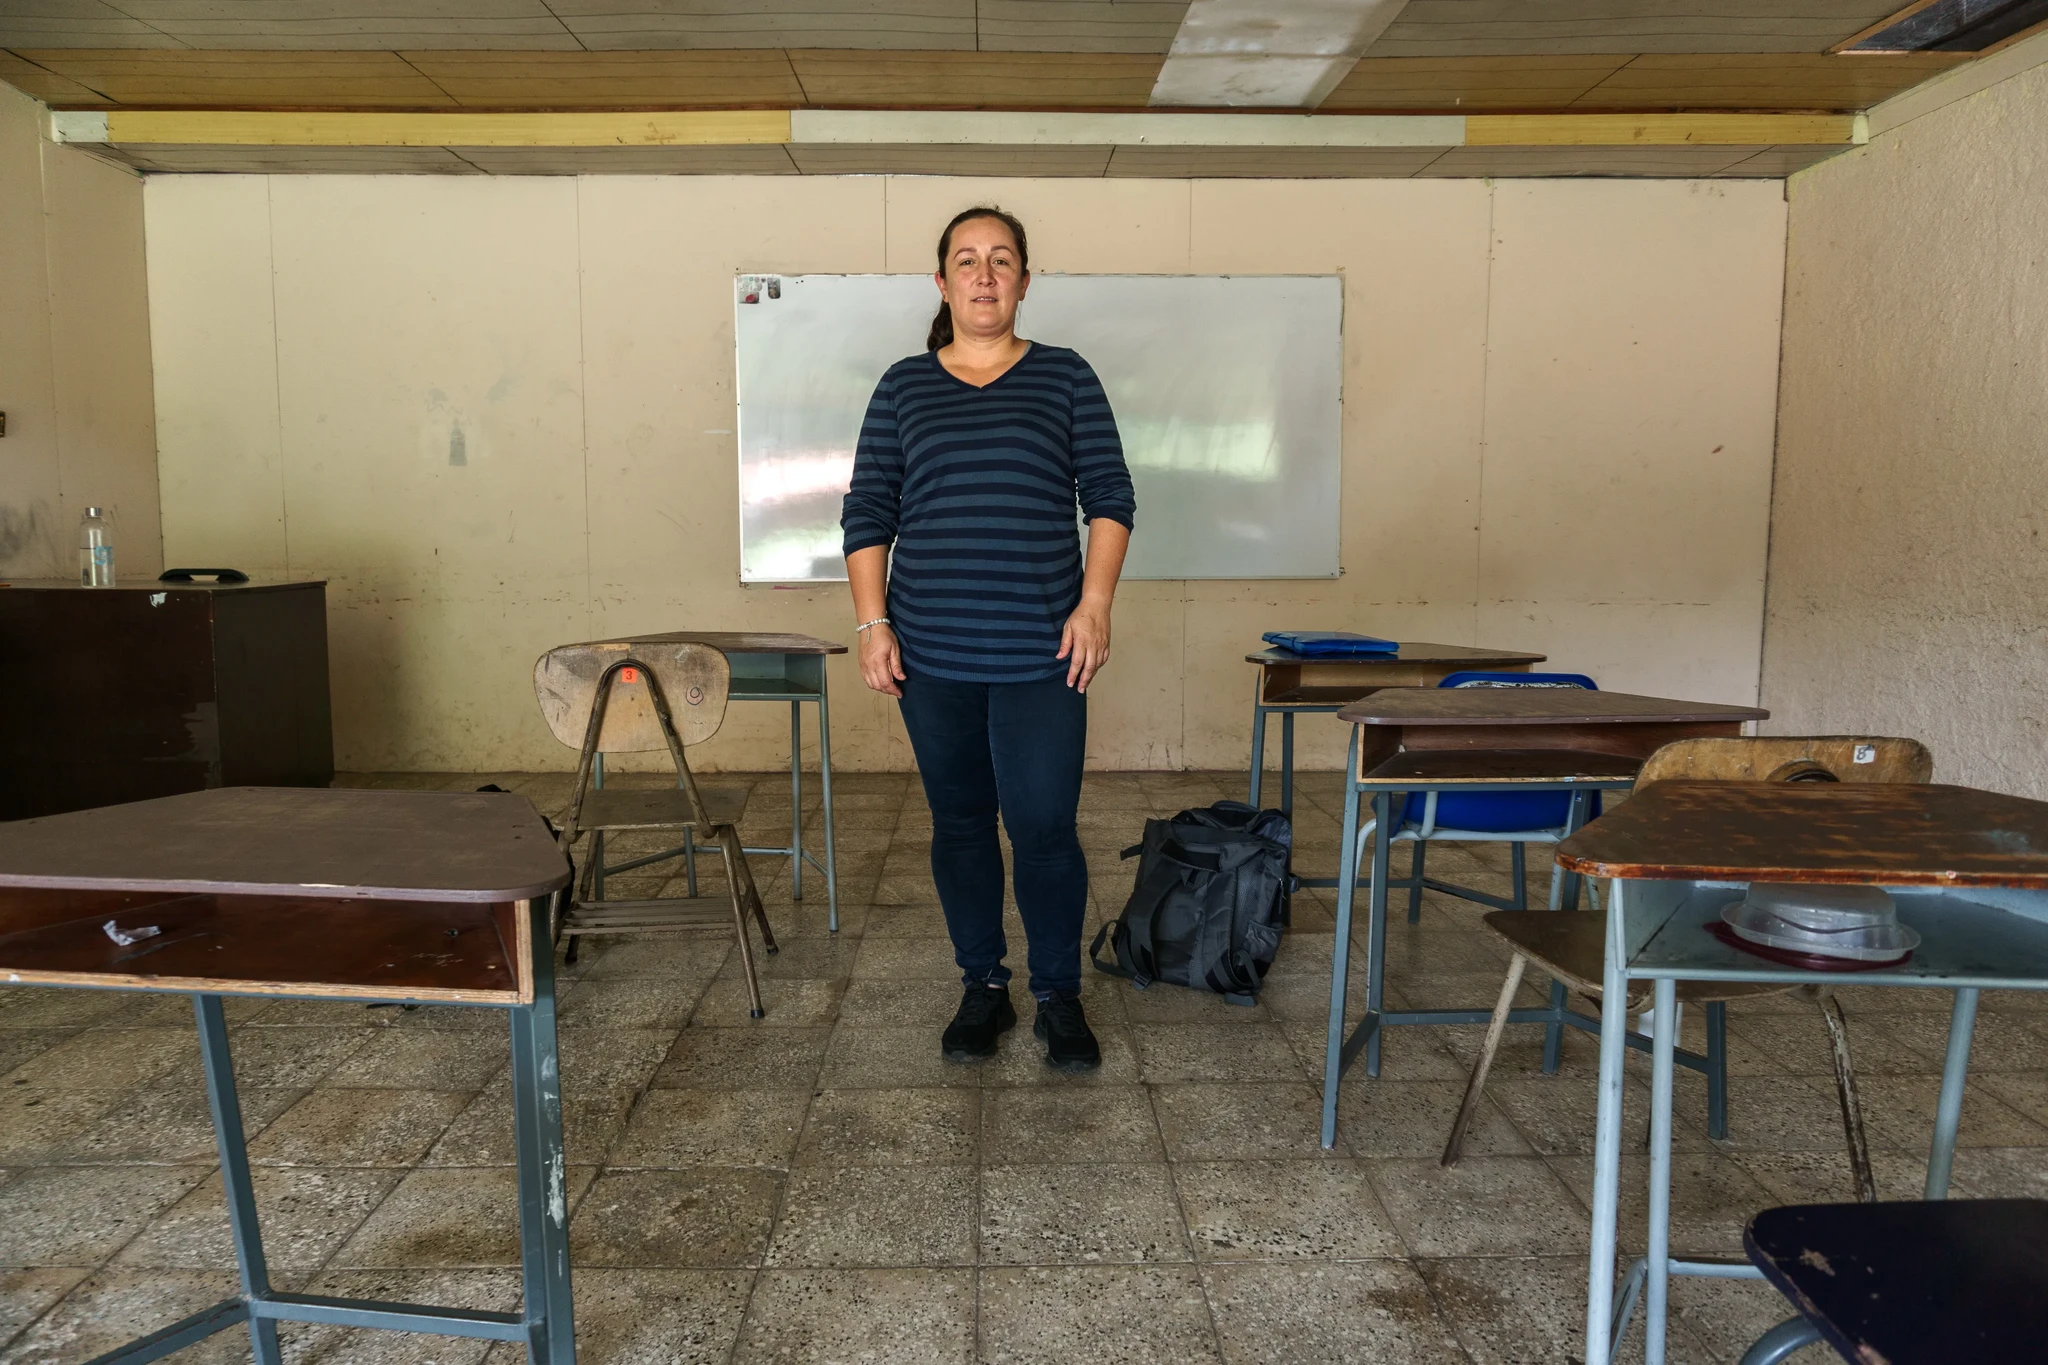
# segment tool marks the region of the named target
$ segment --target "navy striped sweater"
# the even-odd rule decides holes
[[[1062,676],[1068,665],[1056,658],[1065,621],[1080,600],[1082,565],[1075,511],[1133,526],[1134,496],[1113,414],[1099,379],[1084,359],[1069,349],[1033,343],[1015,366],[981,389],[952,376],[929,351],[893,364],[877,385],[861,429],[842,519],[845,554],[894,543],[887,607],[908,673],[968,682],[1031,682]]]

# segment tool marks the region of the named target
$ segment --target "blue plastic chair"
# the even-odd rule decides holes
[[[1432,884],[1430,888],[1506,909],[1526,909],[1525,879],[1526,842],[1554,843],[1566,836],[1573,796],[1570,792],[1417,793],[1408,794],[1392,840],[1413,840],[1414,852],[1410,875],[1401,882],[1409,888],[1408,923],[1419,922],[1425,879],[1426,845],[1429,840],[1512,842],[1513,904],[1448,884]],[[1598,690],[1595,680],[1583,674],[1467,671],[1448,675],[1438,685],[1444,688],[1540,687]],[[1595,792],[1589,819],[1599,814],[1599,796]],[[1526,834],[1526,839],[1503,840],[1503,835]]]

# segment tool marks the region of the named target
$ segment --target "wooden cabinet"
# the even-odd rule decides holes
[[[225,786],[327,786],[333,774],[324,583],[220,585],[142,583],[90,590],[63,581],[16,581],[0,590],[0,819],[15,819]]]

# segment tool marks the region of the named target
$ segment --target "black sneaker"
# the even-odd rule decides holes
[[[1046,1061],[1048,1065],[1065,1072],[1085,1072],[1099,1068],[1101,1058],[1098,1042],[1087,1024],[1079,998],[1054,997],[1039,1003],[1033,1034],[1047,1044]]]
[[[941,1037],[942,1054],[948,1060],[962,1062],[987,1058],[996,1055],[998,1035],[1016,1025],[1017,1017],[1005,986],[978,984],[966,987],[959,1010]]]

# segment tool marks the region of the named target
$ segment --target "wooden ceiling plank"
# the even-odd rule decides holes
[[[231,146],[146,144],[142,145],[115,145],[109,149],[137,168],[148,171],[181,173],[196,172],[265,174],[477,174],[476,168],[444,148]]]
[[[541,0],[411,0],[396,5],[389,0],[236,0],[229,6],[217,0],[117,0],[122,11],[195,48],[218,50],[387,50],[406,47],[489,49],[578,49],[576,40]]]
[[[452,151],[485,173],[494,175],[677,174],[756,175],[795,175],[798,169],[782,144],[732,147],[654,147],[572,148],[454,147]]]
[[[0,51],[0,80],[46,104],[71,108],[104,106],[113,103],[101,93],[71,78],[50,70],[11,52]]]
[[[1644,108],[1815,109],[1860,110],[1969,59],[1965,54],[1936,53],[1842,56],[1810,54],[1646,54],[1623,66],[1573,103],[1574,110],[1607,107]]]
[[[977,7],[978,50],[993,51],[1167,53],[1189,7],[1189,0],[981,0]]]
[[[118,109],[108,113],[108,142],[118,144],[416,147],[424,146],[579,147],[662,146],[726,146],[785,143],[789,137],[788,110],[734,111],[486,113],[366,113],[147,110]]]
[[[920,144],[854,146],[843,144],[792,144],[788,151],[800,170],[809,175],[890,174],[1025,177],[1100,178],[1112,151],[1107,147],[1003,147]]]
[[[1817,53],[1880,16],[1898,0],[1801,0],[1795,7],[1776,0],[1543,0],[1413,0],[1368,53],[1374,57],[1466,56],[1553,53],[1752,53],[1785,52]]]
[[[180,41],[102,0],[39,0],[31,7],[19,3],[0,5],[0,48],[22,49],[27,48],[156,49],[180,47]]]
[[[602,108],[774,106],[802,106],[805,96],[785,53],[778,49],[701,49],[646,52],[551,53],[466,53],[409,51],[399,54],[466,108]]]
[[[593,50],[643,50],[688,48],[814,47],[859,50],[973,50],[975,46],[975,0],[551,0],[551,9],[584,46]]]
[[[1819,162],[1850,150],[1836,145],[1810,146],[1788,145],[1764,149],[1715,175],[1721,178],[1753,178],[1782,179]]]
[[[1628,54],[1447,58],[1363,58],[1319,107],[1320,112],[1413,108],[1455,110],[1498,108],[1521,109],[1563,107],[1583,95],[1630,60]]]
[[[245,107],[448,108],[455,102],[415,69],[392,52],[233,52],[106,50],[26,50],[21,57],[99,91],[118,105]]]
[[[1718,113],[1622,114],[1540,114],[1470,115],[1466,120],[1467,147],[1501,146],[1524,147],[1569,146],[1626,147],[1669,146],[1765,146],[1791,142],[1848,145],[1854,138],[1855,119],[1850,115]]]
[[[980,52],[911,52],[893,53],[800,49],[788,54],[811,105],[846,107],[1071,108],[1141,108],[1146,106],[1164,58],[1145,54]]]
[[[1646,147],[1552,146],[1532,147],[1468,147],[1451,149],[1417,174],[1422,178],[1609,176],[1660,178],[1694,178],[1714,175],[1755,155],[1754,147],[1666,146]]]

